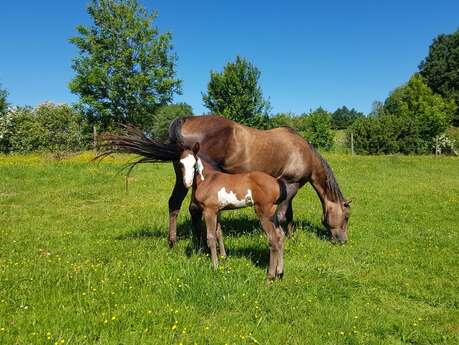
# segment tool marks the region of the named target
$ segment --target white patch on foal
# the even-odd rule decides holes
[[[241,208],[241,207],[253,205],[253,200],[252,193],[250,189],[248,189],[247,193],[243,199],[241,200],[237,199],[237,196],[231,191],[227,192],[224,186],[218,192],[218,198],[219,206],[222,207],[231,206],[237,208]]]
[[[183,165],[184,169],[184,183],[187,188],[189,188],[192,186],[194,177],[196,160],[194,156],[191,153],[184,158],[179,161]]]
[[[196,170],[197,170],[200,176],[202,181],[204,181],[203,170],[204,172],[204,167],[200,158],[198,157],[196,166]]]

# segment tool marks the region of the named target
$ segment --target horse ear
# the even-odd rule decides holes
[[[199,152],[200,148],[200,144],[198,142],[194,143],[194,144],[192,148],[192,150],[195,155]]]

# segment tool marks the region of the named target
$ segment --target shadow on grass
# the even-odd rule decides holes
[[[262,231],[258,219],[243,216],[238,218],[223,218],[221,221],[224,237],[238,237],[255,234]],[[239,247],[226,247],[228,256],[248,258],[252,261],[255,266],[265,268],[269,265],[269,249],[266,241],[261,242],[263,243]],[[177,225],[177,237],[178,241],[185,240],[190,240],[185,249],[185,253],[187,257],[191,257],[195,253],[210,253],[204,237],[200,239],[192,235],[192,225],[190,219]],[[141,228],[116,237],[117,240],[139,240],[152,238],[167,239],[167,227],[150,227],[146,226]],[[296,231],[306,231],[314,234],[323,241],[330,241],[331,237],[329,231],[323,226],[306,221],[296,221]],[[203,221],[202,225],[203,233],[205,235],[205,225]],[[286,241],[290,240],[286,237]]]
[[[144,239],[155,238],[166,239],[168,235],[168,231],[167,226],[163,227],[158,227],[144,226],[139,229],[120,235],[114,238],[117,240],[139,240]],[[188,239],[191,234],[191,224],[190,220],[185,222],[177,225],[177,239],[179,240]]]

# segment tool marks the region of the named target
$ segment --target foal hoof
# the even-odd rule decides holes
[[[174,240],[169,239],[168,242],[170,250],[171,249],[175,246],[176,242],[175,238]]]

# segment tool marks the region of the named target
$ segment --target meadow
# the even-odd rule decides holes
[[[56,161],[42,155],[0,156],[0,344],[459,344],[459,159],[454,157],[354,156],[339,154],[325,154],[337,177],[345,196],[353,198],[348,245],[335,246],[323,237],[320,202],[310,186],[303,188],[293,203],[298,231],[286,242],[284,279],[265,287],[264,283],[268,254],[267,242],[251,209],[224,213],[222,224],[229,258],[222,260],[217,272],[210,269],[210,258],[204,253],[196,252],[191,241],[187,198],[179,218],[179,241],[177,247],[169,250],[166,237],[168,218],[167,202],[174,180],[171,164],[143,165],[134,170],[126,193],[123,174],[118,173],[128,156],[109,158],[100,164],[90,163],[91,152]]]

